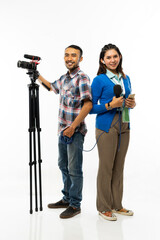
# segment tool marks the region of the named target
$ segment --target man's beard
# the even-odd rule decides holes
[[[78,66],[78,64],[74,64],[74,61],[70,67],[68,64],[69,63],[65,63],[66,66],[69,71],[74,71]]]

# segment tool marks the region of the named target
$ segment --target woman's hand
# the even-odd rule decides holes
[[[111,107],[113,108],[117,108],[122,107],[123,103],[124,100],[122,96],[118,98],[114,97],[113,98],[110,104]]]
[[[126,99],[125,100],[125,107],[130,108],[134,108],[136,105],[134,97],[132,100],[132,98],[128,98]]]

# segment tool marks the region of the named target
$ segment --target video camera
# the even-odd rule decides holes
[[[17,63],[17,67],[21,68],[26,69],[28,70],[27,74],[28,74],[33,84],[33,82],[35,82],[38,77],[37,65],[41,62],[38,62],[42,59],[41,58],[37,56],[29,55],[25,54],[24,57],[25,58],[33,60],[30,62],[22,61],[18,61]]]
[[[36,71],[37,69],[37,64],[38,66],[40,59],[41,61],[41,58],[37,56],[29,55],[25,54],[24,57],[25,58],[33,60],[30,62],[22,61],[18,61],[17,63],[17,67],[27,69],[31,71]]]

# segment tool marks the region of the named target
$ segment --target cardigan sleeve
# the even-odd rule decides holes
[[[129,94],[131,94],[132,90],[131,83],[130,79],[128,75],[126,75],[126,78],[124,80],[125,89],[126,93],[125,94],[125,98],[128,98]]]
[[[105,104],[98,104],[98,101],[101,97],[103,90],[103,84],[101,80],[98,76],[93,80],[91,87],[92,95],[92,102],[93,106],[91,112],[90,110],[90,114],[98,114],[106,112],[107,110],[105,106]]]
[[[131,82],[129,76],[127,76],[128,78],[130,90],[131,93],[132,91]]]

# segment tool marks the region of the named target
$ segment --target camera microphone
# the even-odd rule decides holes
[[[42,59],[38,56],[36,56],[25,54],[24,57],[25,58],[33,60],[38,60],[38,61]]]
[[[114,86],[114,93],[117,99],[118,98],[119,98],[122,92],[122,88],[120,84],[119,86],[118,84]]]

